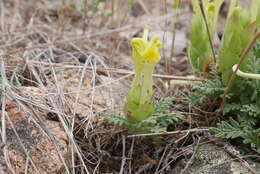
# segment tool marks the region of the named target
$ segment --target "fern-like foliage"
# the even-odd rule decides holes
[[[102,118],[108,121],[108,123],[109,123],[120,126],[124,126],[128,128],[130,133],[151,133],[166,132],[167,130],[168,125],[182,120],[185,118],[184,116],[171,111],[171,105],[173,101],[173,99],[169,98],[164,98],[155,103],[155,110],[152,116],[138,123],[133,123],[124,118],[124,117],[116,115],[112,115],[103,113],[101,115]]]
[[[120,126],[129,126],[129,121],[123,117],[117,115],[111,114],[101,113],[100,115],[105,121],[106,119],[108,123]]]
[[[224,89],[225,89],[220,76],[215,72],[214,72],[210,74],[210,78],[204,82],[194,87],[194,88],[193,92],[189,95],[189,99],[192,104],[195,105],[200,105],[208,98],[218,98],[222,93],[223,95]]]
[[[254,55],[256,58],[260,58],[260,41],[257,41],[257,42],[254,47],[253,49]]]
[[[258,105],[256,104],[244,104],[244,105],[240,103],[232,103],[230,104],[226,104],[225,108],[224,109],[224,114],[232,113],[240,116],[244,116],[246,115],[248,116],[257,118],[260,117],[260,109]]]
[[[233,139],[236,138],[242,138],[245,144],[250,144],[252,148],[260,152],[260,87],[260,80],[250,79],[238,78],[240,88],[233,91],[229,94],[228,103],[226,103],[224,108],[223,115],[230,116],[228,120],[218,123],[217,127],[210,129],[215,132],[217,137]],[[193,104],[202,104],[205,99],[211,97],[215,97],[220,98],[221,94],[223,93],[224,85],[220,79],[222,78],[216,74],[215,76],[211,76],[211,78],[195,88],[193,93],[191,94],[190,99]],[[248,61],[247,68],[249,73],[260,74],[260,43],[258,42],[251,53]]]
[[[243,127],[239,124],[240,123],[231,118],[230,121],[226,122],[228,121],[223,121],[219,123],[218,122],[217,128],[211,128],[212,131],[216,132],[216,136],[224,138],[237,138],[243,136],[244,132],[243,131]]]
[[[213,128],[210,129],[214,132],[215,132],[217,137],[233,139],[236,138],[242,138],[244,143],[246,144],[250,144],[252,148],[259,152],[260,152],[260,128],[256,129],[249,123],[247,123],[245,124],[244,120],[237,121],[231,118],[229,121],[223,121],[217,124],[217,127]]]

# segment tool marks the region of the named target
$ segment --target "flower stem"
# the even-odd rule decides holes
[[[144,104],[146,102],[151,100],[152,95],[153,91],[152,89],[153,81],[152,76],[153,70],[155,65],[153,64],[146,64],[144,70],[143,68],[142,77],[142,90],[140,104]]]
[[[236,75],[240,76],[241,77],[253,79],[260,79],[260,74],[256,74],[248,73],[243,72],[238,69],[236,73]],[[237,68],[238,65],[236,63],[232,68],[233,72],[235,72]]]

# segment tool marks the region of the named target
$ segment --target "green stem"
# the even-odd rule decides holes
[[[146,102],[150,100],[153,92],[152,88],[153,82],[152,75],[155,65],[156,64],[146,63],[142,73],[142,88],[141,95],[140,104],[144,104]]]
[[[210,45],[210,47],[211,49],[214,62],[215,64],[216,62],[216,57],[213,44],[213,39],[212,41],[213,37],[212,39],[213,36],[210,35],[212,35],[210,30],[207,18],[205,11],[204,4],[203,6],[203,1],[201,0],[199,0],[199,5],[203,19],[205,24],[208,37]]]
[[[122,16],[121,20],[120,21],[119,27],[122,26],[125,21],[125,19],[126,19],[129,12],[133,6],[136,0],[128,0],[128,6],[126,10],[125,10],[123,15]]]
[[[248,73],[243,72],[238,69],[236,73],[236,75],[240,76],[241,77],[253,79],[258,79],[259,81],[260,77],[260,74],[256,74]],[[233,72],[235,72],[238,66],[236,63],[232,68]]]
[[[174,3],[173,8],[175,13],[176,13],[174,17],[173,18],[173,33],[172,38],[171,53],[169,58],[168,59],[168,63],[167,72],[170,73],[170,69],[172,65],[172,60],[174,52],[175,45],[176,31],[176,27],[177,21],[179,17],[179,13],[180,14],[178,10],[180,9],[181,1],[182,0],[174,0]]]
[[[141,81],[142,73],[141,71],[136,69],[135,74],[132,85],[133,88],[139,85],[141,85]]]

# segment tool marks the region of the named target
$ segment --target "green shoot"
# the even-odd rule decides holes
[[[216,25],[218,17],[219,9],[223,2],[223,0],[217,0],[213,2],[208,1],[210,0],[203,1],[202,5],[200,6],[199,0],[192,0],[193,7],[194,11],[193,19],[192,20],[192,30],[190,36],[191,44],[188,50],[189,57],[194,70],[195,74],[199,75],[202,73],[206,71],[208,62],[210,62],[213,57],[211,45],[209,37],[213,39],[215,38],[216,30]],[[203,18],[203,10],[205,14],[205,20]],[[210,34],[204,34],[208,32]],[[207,24],[204,23],[207,21]],[[208,30],[207,31],[207,26],[208,26]],[[203,8],[202,10],[200,9]]]

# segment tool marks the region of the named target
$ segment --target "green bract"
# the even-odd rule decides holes
[[[231,0],[229,12],[227,21],[223,35],[218,53],[217,65],[218,69],[222,75],[222,81],[226,86],[233,72],[232,67],[239,62],[239,59],[242,53],[253,38],[260,27],[260,0],[254,0],[251,4],[251,10],[246,9],[237,7],[237,0]],[[209,39],[207,34],[207,30],[206,26],[202,13],[200,9],[199,0],[192,0],[193,7],[194,11],[192,29],[190,36],[191,44],[189,48],[189,57],[194,70],[197,75],[201,74],[206,72],[210,62],[213,57]],[[208,0],[203,0],[203,5],[206,17],[211,38],[214,39],[216,32],[216,26],[219,10],[224,0],[216,0],[212,2]],[[240,67],[241,71],[247,71],[247,67],[248,58],[252,56],[248,54],[247,58]]]
[[[156,63],[160,60],[160,56],[159,52],[163,44],[159,41],[159,37],[156,36],[151,39],[151,41],[148,41],[148,30],[145,30],[142,38],[133,38],[131,42],[132,48],[132,59],[135,66],[135,76],[133,81],[132,86],[128,93],[124,110],[127,119],[132,122],[139,122],[147,118],[153,114],[154,110],[154,106],[153,97],[154,93],[152,88],[153,84],[152,74]]]
[[[200,74],[199,73],[204,71],[205,67],[204,66],[206,61],[212,57],[212,51],[210,46],[210,42],[207,34],[207,30],[200,8],[199,4],[199,0],[192,0],[193,10],[194,12],[192,22],[192,30],[190,34],[191,45],[190,46],[188,52],[191,63],[196,74]],[[210,0],[203,0],[203,5],[208,25],[211,39],[214,39],[216,32],[216,25],[218,17],[219,9],[223,2],[223,0],[216,0],[213,2],[208,1]]]
[[[215,132],[218,137],[235,139],[234,138],[243,138],[245,144],[250,144],[253,149],[260,152],[260,130],[259,126],[260,122],[260,53],[260,44],[259,39],[260,19],[260,0],[252,0],[251,5],[251,9],[237,7],[237,0],[231,0],[226,24],[217,55],[215,68],[209,75],[207,80],[194,88],[194,92],[190,96],[190,101],[194,104],[202,105],[205,101],[205,99],[209,99],[215,104],[220,100],[222,100],[220,111],[223,111],[223,115],[229,116],[229,118],[217,124],[217,127],[210,129]],[[200,73],[204,72],[203,67],[209,63],[206,61],[210,55],[210,43],[206,39],[208,36],[199,24],[204,22],[201,13],[200,22],[195,22],[191,33],[192,43],[190,50],[190,56],[194,68],[194,63],[200,65],[196,70]],[[215,30],[216,25],[212,27],[211,23],[213,20],[209,17],[207,17],[210,32]],[[194,0],[195,12],[198,5],[198,0]],[[199,20],[199,17],[195,14],[192,20]],[[238,77],[234,78],[234,71]],[[203,7],[207,7],[206,3]],[[205,50],[203,53],[203,47]]]
[[[252,3],[251,11],[252,17],[253,20],[255,19],[256,21],[256,25],[259,30],[260,26],[260,4],[259,0],[253,0]],[[254,21],[251,21],[253,22],[254,22]]]
[[[232,74],[232,67],[239,62],[240,55],[247,46],[252,39],[256,33],[256,28],[255,19],[253,19],[253,15],[251,15],[244,9],[237,7],[235,7],[230,13],[224,33],[221,44],[219,54],[218,64],[219,64],[220,71],[222,74],[222,81],[226,86]],[[247,69],[247,59],[241,66],[241,70],[246,71]]]

